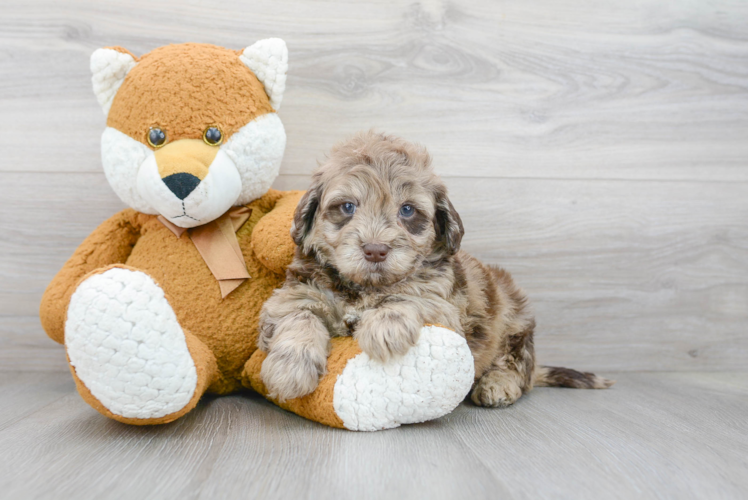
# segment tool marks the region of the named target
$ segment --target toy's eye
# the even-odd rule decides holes
[[[348,215],[352,215],[354,214],[356,209],[356,205],[350,202],[346,202],[341,205],[341,209],[344,214]]]
[[[213,146],[217,146],[222,143],[223,137],[221,130],[215,126],[211,126],[204,131],[203,139],[206,144]]]
[[[166,142],[167,137],[165,131],[157,127],[151,127],[147,135],[147,141],[152,147],[157,148],[162,147]]]
[[[400,209],[399,214],[401,217],[408,218],[414,215],[415,211],[415,208],[411,205],[403,205]]]

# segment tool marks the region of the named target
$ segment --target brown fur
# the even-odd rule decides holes
[[[136,140],[147,144],[145,137],[151,127],[161,127],[167,134],[167,143],[181,139],[202,139],[205,129],[211,126],[218,126],[226,138],[257,117],[274,111],[270,105],[262,83],[240,59],[235,51],[211,45],[187,43],[160,47],[137,59],[138,63],[130,72],[115,96],[107,120],[107,125],[124,133]],[[174,102],[202,104],[175,106]],[[125,49],[113,46],[113,49],[128,53]]]
[[[262,304],[283,281],[283,275],[273,271],[283,269],[291,259],[291,254],[273,254],[281,247],[288,251],[292,241],[284,230],[301,193],[270,190],[266,195],[250,204],[252,216],[236,234],[251,278],[223,300],[218,282],[207,267],[186,233],[178,238],[154,216],[142,214],[130,209],[123,210],[97,228],[78,249],[51,283],[43,297],[40,311],[41,323],[51,338],[63,343],[66,313],[70,298],[77,286],[90,272],[102,272],[113,264],[120,264],[148,273],[164,290],[182,328],[206,346],[215,358],[216,372],[210,374],[211,383],[208,392],[229,393],[242,388],[241,375],[245,363],[256,350],[256,336],[259,312]]]
[[[330,337],[352,335],[369,356],[384,361],[403,354],[416,343],[423,323],[437,323],[463,334],[475,358],[475,381],[471,399],[480,406],[507,406],[536,384],[582,387],[608,387],[608,380],[566,369],[535,369],[533,339],[534,319],[527,306],[527,298],[505,270],[483,264],[458,248],[464,231],[461,220],[448,198],[446,187],[430,168],[431,159],[425,149],[398,138],[369,132],[338,145],[314,175],[311,189],[304,195],[295,213],[292,237],[299,246],[283,287],[266,302],[261,313],[259,347],[268,353],[261,375],[268,392],[282,400],[310,393],[324,372]],[[367,262],[362,247],[367,244],[384,244],[391,248],[385,262]],[[414,215],[406,216],[399,212],[405,204],[416,208]],[[346,203],[356,205],[354,214],[345,213]]]

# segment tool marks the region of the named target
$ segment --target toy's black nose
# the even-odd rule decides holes
[[[385,260],[391,248],[389,246],[382,244],[365,244],[363,248],[364,255],[366,260],[372,262],[381,262]]]
[[[201,180],[197,177],[188,173],[175,173],[177,174],[172,174],[162,179],[166,185],[179,199],[183,200],[200,184]]]

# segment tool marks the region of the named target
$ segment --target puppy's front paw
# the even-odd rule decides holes
[[[307,395],[315,390],[321,377],[326,371],[326,358],[301,349],[277,347],[272,349],[262,364],[260,375],[270,397],[277,399],[281,402]]]
[[[405,354],[418,340],[422,326],[421,321],[413,316],[385,308],[368,310],[363,313],[355,333],[355,337],[363,351],[374,359],[385,362],[394,357],[399,357]]]
[[[476,405],[486,407],[497,407],[502,408],[512,405],[522,394],[522,388],[510,377],[498,370],[494,370],[484,374],[472,390],[471,399]]]

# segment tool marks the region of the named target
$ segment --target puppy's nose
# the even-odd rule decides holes
[[[372,262],[381,262],[385,260],[391,248],[384,244],[365,244],[363,248],[364,255],[366,260]]]

